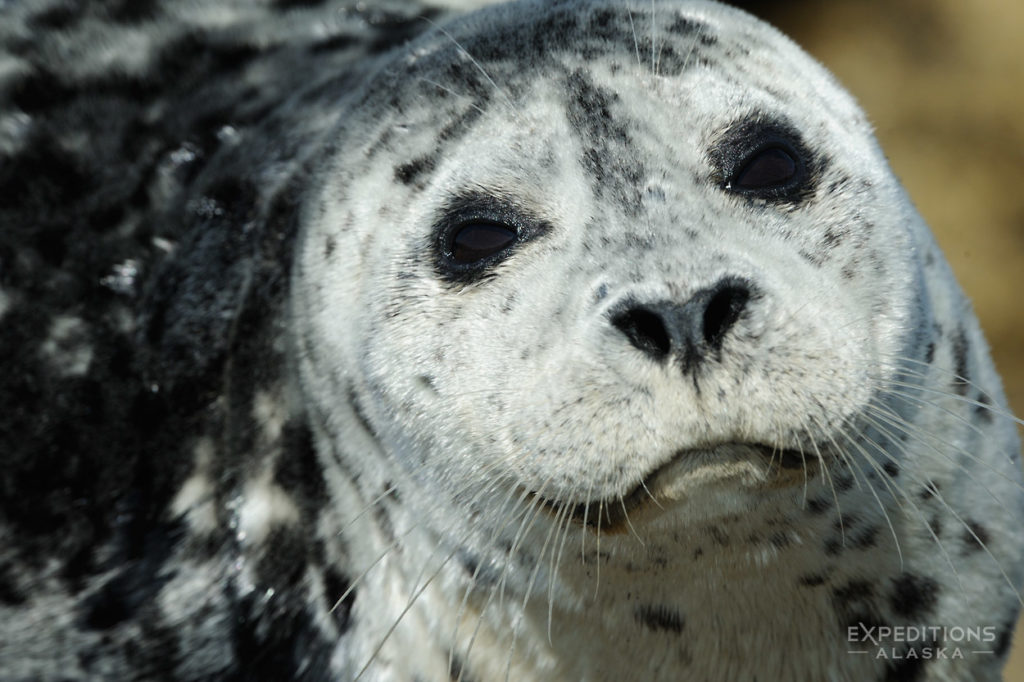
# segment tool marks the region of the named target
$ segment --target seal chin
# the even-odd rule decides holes
[[[679,450],[621,494],[610,498],[571,502],[547,499],[537,495],[546,510],[562,520],[567,517],[577,524],[597,530],[611,532],[628,524],[630,519],[646,512],[659,513],[676,501],[685,499],[688,493],[696,488],[722,483],[747,487],[777,488],[800,484],[817,473],[822,450],[814,445],[803,448],[785,448],[759,443],[726,442],[709,446]]]

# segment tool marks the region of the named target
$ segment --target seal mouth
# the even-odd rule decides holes
[[[728,442],[707,447],[682,449],[646,475],[625,493],[609,498],[577,502],[566,502],[544,498],[538,492],[533,495],[549,513],[563,520],[567,519],[580,526],[611,533],[621,530],[629,523],[629,515],[649,506],[660,506],[659,493],[676,474],[673,470],[682,462],[700,456],[713,457],[726,451],[749,453],[766,461],[765,484],[775,486],[802,481],[816,473],[820,459],[819,449],[813,446],[807,449],[785,448],[758,443]]]

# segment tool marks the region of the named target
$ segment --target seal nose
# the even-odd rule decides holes
[[[681,360],[685,370],[697,365],[711,353],[719,351],[726,337],[746,308],[753,294],[749,283],[741,278],[729,277],[720,280],[712,286],[698,291],[682,304],[669,301],[649,303],[630,302],[610,316],[611,324],[624,334],[633,346],[659,361],[675,353]]]

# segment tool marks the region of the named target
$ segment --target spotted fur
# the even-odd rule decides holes
[[[1021,602],[1024,501],[1015,428],[975,318],[928,231],[888,168],[862,113],[827,73],[778,33],[735,9],[700,1],[525,0],[456,18],[406,2],[75,2],[0,3],[0,358],[0,672],[9,680],[729,680],[998,680]],[[766,189],[741,182],[749,161],[765,148],[783,148],[793,171]],[[460,229],[480,224],[509,237],[504,247],[469,263],[453,253]],[[979,628],[987,638],[958,659],[914,655],[951,644],[933,628]],[[849,633],[902,626],[932,628],[925,640],[876,649]]]

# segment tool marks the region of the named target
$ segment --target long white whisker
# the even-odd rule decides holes
[[[844,430],[839,433],[855,448],[859,451],[865,461],[875,473],[877,479],[880,480],[893,497],[894,502],[902,508],[898,496],[904,493],[888,479],[883,469],[863,446],[851,435]],[[879,496],[874,486],[867,482],[866,487],[874,498],[890,530],[899,559],[901,571],[903,570],[905,562],[899,538],[894,525],[885,505]],[[871,441],[876,448],[881,447]],[[848,460],[853,464],[852,458]],[[866,480],[868,475],[864,474]]]
[[[633,15],[631,9],[627,8],[628,15],[634,43],[638,67],[642,68],[642,63],[637,35],[634,23]]]
[[[469,100],[468,104],[482,114],[486,114],[485,110],[478,105],[473,101],[471,96],[459,93],[448,87],[431,79],[425,77],[421,77],[418,79],[436,87],[460,99]]]
[[[422,17],[423,20],[430,24],[449,39],[458,49],[461,53],[465,55],[482,75],[497,93],[503,97],[511,112],[518,117],[518,111],[514,103],[508,94],[501,88],[497,84],[478,61],[442,26],[433,21],[428,17]]]
[[[934,497],[961,525],[975,540],[983,551],[991,558],[1007,584],[1011,589],[1019,602],[1024,606],[1024,599],[1006,572],[1001,563],[991,552],[985,543],[979,538],[975,532],[947,502],[937,489],[930,487]],[[907,474],[913,481],[928,488],[929,482],[923,480],[908,470]],[[899,462],[894,456],[883,448],[879,448],[879,452],[898,466]],[[876,424],[876,428],[883,429]]]

